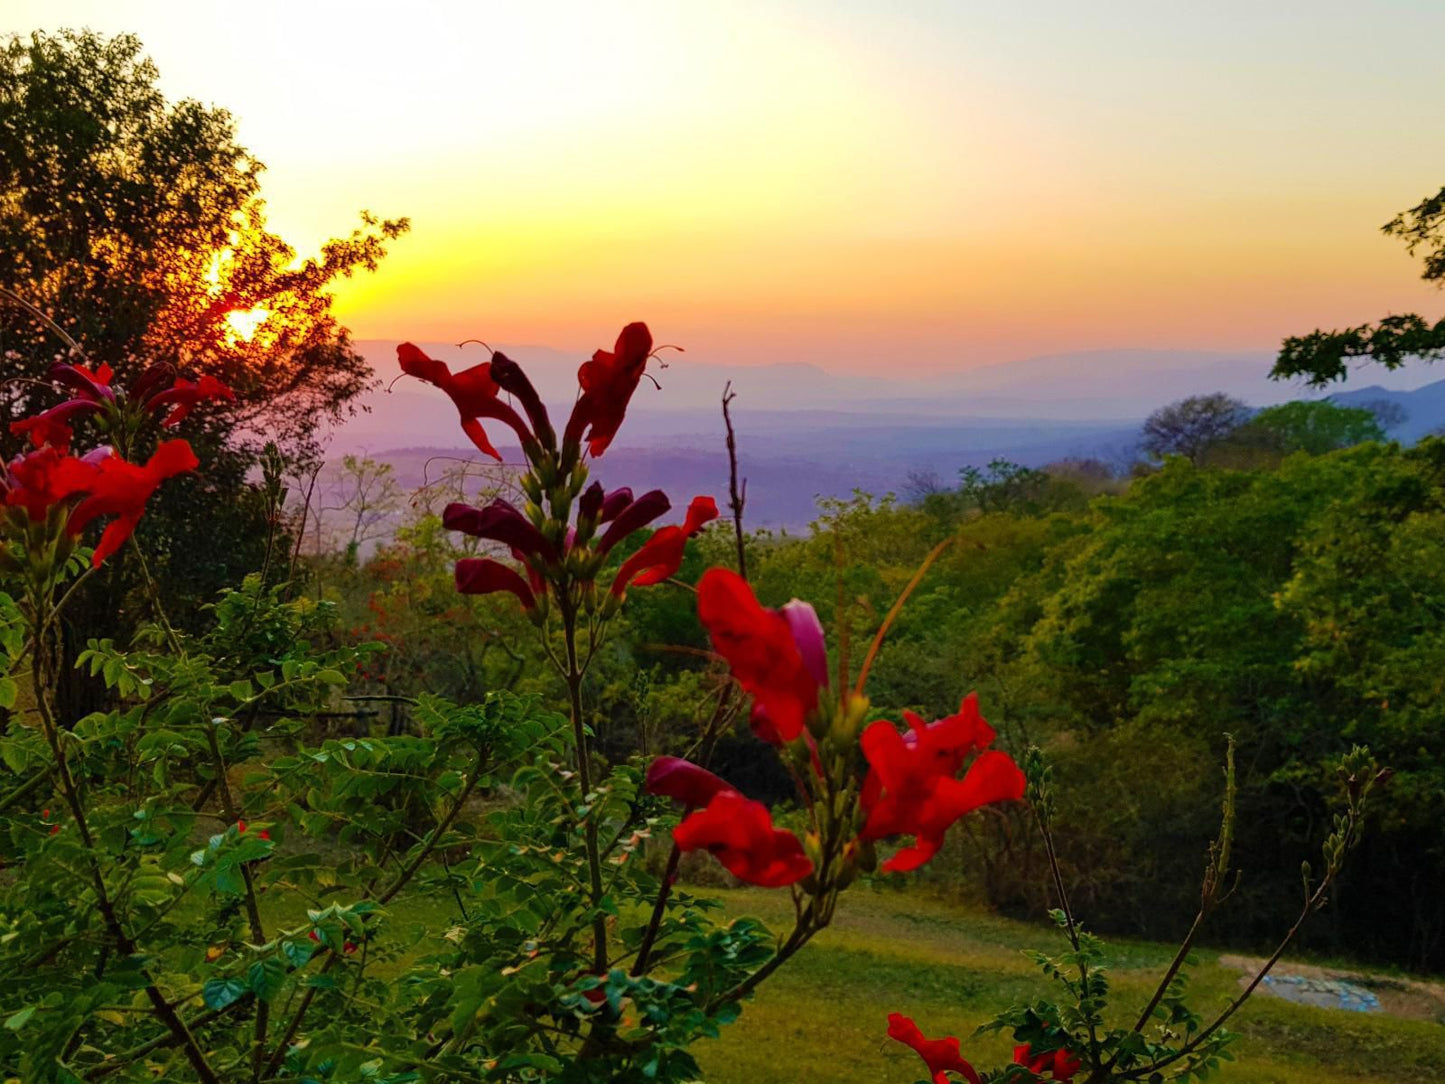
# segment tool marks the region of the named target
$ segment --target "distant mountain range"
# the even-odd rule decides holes
[[[845,496],[857,487],[878,494],[903,488],[911,472],[931,472],[947,481],[962,467],[1001,457],[1035,467],[1070,455],[1128,459],[1143,419],[1160,405],[1192,394],[1225,391],[1257,406],[1327,394],[1268,379],[1271,354],[1122,350],[1057,355],[927,377],[898,375],[881,356],[876,375],[835,374],[808,364],[737,366],[693,361],[684,353],[655,373],[662,391],[643,381],[618,442],[593,469],[606,484],[665,488],[682,503],[695,492],[724,493],[728,479],[719,398],[731,382],[742,470],[749,480],[749,519],[753,526],[797,529],[812,520],[817,496]],[[403,486],[422,485],[421,465],[431,454],[469,450],[450,405],[439,392],[407,378],[367,397],[365,412],[332,435],[332,453],[363,452],[394,463]],[[1417,365],[1391,374],[1375,366],[1361,370],[1369,386],[1356,379],[1328,391],[1342,405],[1388,400],[1404,408],[1409,419],[1391,435],[1408,441],[1445,424],[1445,380],[1427,384],[1429,368]],[[550,348],[497,344],[524,365],[557,416],[570,408],[579,356]],[[397,373],[394,342],[362,341],[357,346],[387,382]],[[482,348],[423,343],[423,349],[458,368],[486,358]],[[505,426],[492,435],[510,460]]]

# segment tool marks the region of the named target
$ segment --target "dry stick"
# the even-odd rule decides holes
[[[730,404],[736,397],[729,381],[725,386],[721,401],[722,412],[727,435],[726,444],[730,469],[730,505],[733,515],[739,576],[744,580],[748,580],[743,522],[747,481],[743,478],[740,489],[735,431],[730,415]]]
[[[576,762],[584,805],[591,793],[589,753],[581,701],[581,684],[584,670],[579,666],[576,639],[576,612],[572,598],[559,597],[567,662],[563,671],[568,686],[570,711],[572,720]],[[596,820],[590,808],[583,823],[584,843],[588,864],[590,896],[593,908],[599,908],[603,892]],[[607,970],[607,950],[606,917],[599,910],[593,919],[594,950],[593,954],[594,972],[600,974]]]
[[[62,791],[88,855],[93,890],[96,894],[97,908],[119,952],[124,956],[135,956],[137,947],[123,927],[111,901],[101,873],[83,805],[59,741],[56,724],[46,697],[41,649],[38,645],[32,656],[32,683],[45,737],[55,760]],[[154,983],[149,981],[144,990],[156,1016],[182,1046],[189,1062],[203,1084],[220,1084],[194,1037],[164,995]]]
[[[319,474],[322,468],[319,464],[312,472],[307,486],[300,520],[296,536],[296,542],[292,551],[288,574],[288,581],[286,591],[288,597],[293,593],[297,567],[302,546],[304,539],[311,502]]]
[[[727,435],[726,440],[730,479],[729,488],[739,574],[744,581],[748,578],[743,520],[746,497],[746,478],[740,484],[735,431],[730,414],[730,404],[736,397],[728,380],[721,398],[721,407]],[[674,841],[645,932],[631,974],[638,977],[645,974],[652,949],[665,913],[666,904],[680,860],[680,850]],[[713,730],[729,713],[736,685],[729,681],[715,708],[704,735],[704,743]],[[693,809],[689,806],[683,812],[684,819]],[[702,766],[710,759],[710,748]]]

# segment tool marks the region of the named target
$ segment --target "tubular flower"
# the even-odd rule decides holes
[[[465,594],[488,594],[506,590],[516,595],[524,609],[530,611],[536,606],[536,599],[531,587],[516,571],[497,561],[487,558],[465,558],[458,561],[455,567],[455,581],[458,592]]]
[[[519,364],[500,352],[494,352],[491,361],[490,375],[501,389],[516,397],[521,404],[531,424],[533,432],[544,446],[551,447],[555,445],[555,437],[546,408],[535,388]]]
[[[797,837],[789,831],[774,828],[767,807],[729,789],[716,794],[705,808],[692,812],[674,831],[674,841],[682,852],[706,848],[730,872],[744,882],[764,887],[781,887],[795,883],[811,873],[814,868]]]
[[[888,1036],[912,1048],[926,1064],[934,1084],[948,1084],[950,1071],[958,1073],[972,1084],[980,1084],[980,1078],[973,1066],[961,1057],[960,1040],[951,1036],[938,1039],[927,1039],[912,1019],[895,1012],[888,1016]]]
[[[1059,1084],[1069,1084],[1075,1074],[1079,1072],[1082,1063],[1078,1058],[1062,1048],[1034,1056],[1028,1043],[1014,1047],[1013,1063],[1024,1066],[1036,1075],[1041,1076],[1047,1073]]]
[[[639,383],[652,350],[653,340],[646,323],[634,322],[623,327],[612,352],[597,349],[591,360],[579,367],[578,376],[581,393],[567,425],[564,439],[569,445],[580,442],[585,428],[590,454],[595,457],[601,456],[614,438],[623,420],[631,398]]]
[[[517,433],[525,448],[536,442],[520,416],[498,397],[499,385],[491,374],[492,363],[487,360],[453,375],[445,362],[431,358],[411,342],[397,346],[398,361],[404,373],[432,384],[446,393],[457,407],[463,430],[478,449],[501,462],[502,457],[487,437],[480,420],[485,417],[502,421]]]
[[[22,508],[33,523],[44,520],[53,506],[84,491],[94,469],[88,462],[66,454],[55,445],[43,445],[12,460],[0,473],[0,497],[7,506]]]
[[[817,707],[820,683],[794,636],[794,625],[785,614],[760,606],[746,581],[726,568],[709,569],[698,582],[698,612],[717,652],[727,661],[735,679],[755,701],[755,713],[765,717],[767,727],[782,742],[789,742],[801,735],[808,715]],[[808,652],[816,665],[818,646],[810,643]]]
[[[685,759],[671,756],[658,756],[649,765],[645,779],[645,788],[648,793],[672,798],[688,807],[705,807],[720,793],[734,789],[717,775]]]
[[[457,502],[448,504],[443,512],[442,520],[444,528],[462,532],[482,539],[505,543],[520,559],[535,556],[549,562],[557,559],[556,549],[519,510],[505,500],[497,499],[480,509]]]
[[[596,551],[599,556],[604,555],[621,540],[667,512],[671,507],[669,498],[660,490],[649,491],[635,500],[631,500],[631,490],[625,488],[607,496],[604,500],[601,512],[602,522],[611,522],[597,544]]]
[[[103,411],[104,406],[86,399],[77,398],[66,401],[29,418],[21,419],[11,423],[10,430],[13,435],[27,437],[36,448],[51,445],[64,450],[68,447],[73,435],[72,423],[84,415]]]
[[[610,591],[613,596],[621,597],[630,586],[650,586],[663,581],[675,574],[681,566],[687,541],[719,514],[714,498],[710,496],[694,497],[690,505],[683,526],[660,527],[636,552],[623,563],[614,579]]]
[[[88,495],[71,513],[66,530],[77,535],[91,520],[104,516],[116,517],[106,528],[93,555],[93,565],[98,567],[130,537],[144,512],[145,504],[163,481],[196,468],[199,462],[186,440],[178,439],[162,442],[144,466],[132,464],[111,453],[94,465],[84,487]]]
[[[976,697],[968,696],[957,714],[927,725],[913,713],[906,713],[911,732],[902,735],[887,720],[870,724],[862,734],[861,747],[870,767],[860,799],[867,818],[860,836],[870,841],[891,835],[914,835],[914,845],[902,849],[882,865],[885,870],[908,871],[923,865],[937,852],[949,827],[966,814],[985,805],[1022,798],[1026,784],[1023,774],[1007,754],[993,750],[979,753],[961,780],[954,778],[968,755],[992,742],[994,733],[977,712]]]
[[[195,381],[177,377],[170,388],[159,390],[164,381],[175,372],[168,363],[156,363],[143,372],[126,394],[119,393],[112,385],[114,374],[109,366],[103,364],[93,370],[81,365],[57,362],[49,371],[49,378],[77,393],[74,397],[33,417],[11,423],[11,433],[28,435],[35,446],[48,443],[63,447],[69,443],[72,423],[87,414],[100,414],[127,403],[137,404],[141,410],[158,415],[170,408],[161,424],[169,428],[182,421],[199,402],[218,399],[235,399],[231,389],[216,378],[205,374]]]
[[[170,388],[151,395],[143,400],[146,410],[156,414],[167,407],[171,408],[160,424],[165,428],[173,427],[183,420],[198,403],[218,399],[234,400],[234,394],[228,386],[212,376],[202,374],[196,382],[178,377]]]

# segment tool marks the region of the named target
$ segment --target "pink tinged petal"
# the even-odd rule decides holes
[[[820,687],[827,688],[829,684],[828,662],[825,635],[813,605],[795,598],[778,610],[786,620],[805,665]]]

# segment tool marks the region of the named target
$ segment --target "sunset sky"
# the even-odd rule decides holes
[[[870,2],[370,3],[8,0],[5,30],[78,26],[137,33],[160,68],[167,93],[224,105],[238,117],[241,139],[265,164],[271,225],[305,252],[351,227],[360,208],[414,222],[379,272],[342,288],[342,317],[361,338],[484,339],[590,350],[628,319],[648,319],[662,340],[686,343],[691,356],[736,362],[807,361],[842,371],[907,365],[920,374],[1056,352],[1111,347],[1270,349],[1287,334],[1369,320],[1391,311],[1445,308],[1401,246],[1377,232],[1387,218],[1445,184],[1440,43],[1445,40],[1445,3],[1096,1]]]

